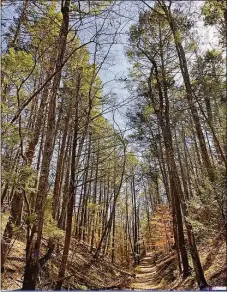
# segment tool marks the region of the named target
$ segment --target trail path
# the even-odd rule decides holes
[[[152,255],[152,253],[147,253],[146,257],[144,257],[141,261],[139,266],[139,270],[136,274],[135,280],[131,283],[131,289],[136,289],[140,290],[149,289],[149,290],[156,289],[160,288],[159,284],[157,284],[155,278],[156,272],[156,268],[153,262]]]

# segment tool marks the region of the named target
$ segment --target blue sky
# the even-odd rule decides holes
[[[122,19],[123,25],[127,24],[126,25],[123,31],[126,35],[122,35],[117,45],[114,45],[110,53],[113,58],[113,65],[109,66],[104,66],[99,75],[103,82],[104,83],[117,77],[117,78],[121,77],[124,78],[128,76],[129,72],[131,66],[128,61],[125,53],[127,44],[128,36],[127,36],[129,29],[130,25],[137,22],[139,13],[138,14],[139,8],[144,8],[143,4],[136,1],[125,1],[121,8],[121,14],[126,16],[125,20],[123,16]],[[129,105],[124,106],[118,111],[116,111],[116,119],[119,124],[124,129],[127,121],[125,115],[128,106],[133,106],[132,101],[130,104],[130,96],[128,91],[125,87],[125,82],[113,81],[104,86],[104,94],[111,90],[116,93],[116,97],[118,101],[122,101],[126,99],[129,101]],[[196,22],[195,28],[194,30],[200,41],[199,47],[199,51],[202,52],[213,48],[217,48],[217,33],[214,27],[209,26],[205,27],[203,24],[202,16]],[[190,7],[191,11],[199,12],[198,11],[204,3],[204,1],[193,1],[192,4],[194,4]],[[106,117],[111,121],[112,119],[112,115],[107,113]],[[148,4],[152,5],[153,1]]]
[[[120,34],[117,38],[115,43],[110,50],[107,63],[103,65],[102,69],[100,71],[99,76],[104,84],[103,91],[104,96],[110,93],[116,101],[116,103],[130,103],[130,95],[126,88],[126,83],[122,81],[119,81],[120,78],[124,79],[128,77],[131,65],[129,63],[126,56],[126,49],[128,41],[128,34],[130,26],[138,21],[138,6],[135,4],[139,1],[118,1],[116,6],[113,10],[121,16],[119,18],[117,14],[111,13],[112,22],[120,22],[120,29],[119,27]],[[115,124],[113,121],[113,113],[115,114],[115,122],[123,129],[125,129],[126,123],[126,118],[125,116],[127,108],[130,104],[127,104],[116,110],[103,115],[112,123]],[[104,45],[101,50],[101,59],[110,45]],[[91,45],[90,49],[91,55],[93,50],[93,49]],[[116,28],[113,28],[113,34]],[[111,36],[109,40],[111,42]]]
[[[125,128],[126,122],[125,114],[126,114],[127,107],[132,106],[132,102],[130,103],[130,95],[127,89],[125,87],[127,82],[119,81],[119,78],[127,78],[130,69],[130,65],[125,54],[128,38],[128,33],[130,26],[138,21],[139,9],[143,8],[143,4],[138,1],[117,1],[118,4],[114,7],[114,11],[120,15],[112,13],[111,16],[113,22],[120,23],[120,28],[121,34],[117,37],[116,42],[111,48],[106,65],[105,63],[100,71],[99,75],[104,85],[103,92],[104,96],[110,93],[116,97],[116,103],[124,102],[125,101],[129,102],[128,104],[115,111],[115,119],[121,128]],[[210,27],[204,27],[201,18],[197,23],[197,29],[198,36],[201,40],[200,46],[202,51],[209,48],[213,48],[217,46],[217,36],[214,28]],[[10,18],[15,17],[15,10],[12,5],[2,16],[4,18]],[[100,60],[102,60],[103,56],[110,45],[103,45],[99,53]],[[193,1],[193,5],[198,9],[203,5],[204,1]],[[79,34],[81,38],[87,39],[88,35],[83,29]],[[112,112],[104,115],[107,118],[112,122]],[[92,56],[92,46],[89,46],[91,54]],[[148,4],[154,3],[154,0]],[[113,33],[115,28],[113,27]]]

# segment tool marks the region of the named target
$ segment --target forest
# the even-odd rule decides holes
[[[227,287],[227,134],[226,55],[227,27],[227,0],[179,1],[173,0],[133,1],[111,0],[1,0],[2,15],[1,78],[1,290],[113,290],[117,289],[136,290],[210,290],[215,286]]]

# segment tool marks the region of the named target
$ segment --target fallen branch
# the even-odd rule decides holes
[[[57,281],[52,280],[45,283],[42,283],[41,287],[44,286],[52,284],[56,282]],[[67,280],[74,276],[75,275],[69,275],[65,277],[60,279],[61,280],[63,280],[61,281]]]
[[[160,262],[156,264],[157,268],[163,267],[162,266],[167,264],[172,261],[176,258],[176,255],[173,255],[163,261]]]
[[[156,261],[157,265],[161,263],[166,261],[167,260],[171,257],[171,259],[173,255],[174,256],[175,255],[176,257],[176,253],[174,252],[170,252],[172,253],[168,254],[160,259],[159,259]]]
[[[225,272],[226,274],[227,268],[225,263],[224,267],[223,267],[218,271],[213,274],[210,278],[211,279],[215,278],[216,277]]]
[[[133,277],[133,273],[130,273],[125,271],[118,268],[114,265],[113,266],[113,270],[115,270],[121,273],[121,274],[126,275]]]
[[[21,257],[11,256],[6,258],[9,260],[21,262],[25,262],[26,260],[26,258],[25,257]]]
[[[126,280],[127,281],[130,281],[130,277],[123,277],[123,278],[118,280],[114,282],[109,283],[109,284],[104,286],[103,289],[114,289],[118,288],[122,289],[125,285]]]

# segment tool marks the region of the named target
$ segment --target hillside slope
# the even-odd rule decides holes
[[[198,286],[196,281],[196,277],[194,272],[188,277],[184,280],[179,274],[177,268],[177,258],[175,252],[171,252],[165,255],[161,254],[155,256],[154,253],[149,253],[141,260],[140,264],[137,268],[136,277],[131,283],[130,288],[134,289],[143,290],[149,289],[162,290],[198,290]],[[209,251],[206,246],[203,246],[203,250],[201,250],[201,259],[204,269],[205,276],[209,285],[213,287],[218,286],[227,286],[226,252],[226,248],[224,240],[219,240],[213,248]],[[202,249],[202,246],[199,247]]]
[[[65,280],[62,288],[68,290],[106,289],[123,288],[128,286],[133,275],[130,273],[125,271],[114,265],[107,259],[101,256],[99,259],[95,260],[86,245],[77,242],[73,240],[71,245],[73,248],[70,252]],[[24,254],[25,250],[25,245],[23,241],[15,241],[11,250],[5,266],[5,270],[2,276],[2,289],[7,290],[20,289],[22,285],[25,260]],[[63,248],[63,244],[60,244],[53,254],[51,258],[45,266],[39,277],[39,282],[36,289],[45,290],[53,289],[58,274],[58,270],[61,260]],[[42,253],[45,253],[47,246],[47,241],[46,244],[42,246]]]
[[[141,261],[140,265],[130,272],[122,269],[122,268],[112,264],[109,259],[102,256],[96,260],[93,259],[93,255],[85,244],[78,243],[74,238],[71,245],[74,248],[70,252],[67,271],[64,282],[63,289],[68,290],[82,290],[125,289],[137,289],[141,290],[148,289],[162,289],[186,290],[191,289],[196,290],[198,289],[194,272],[187,279],[183,279],[178,275],[176,257],[174,252],[165,255],[161,254],[155,259],[154,253],[148,253]],[[210,286],[226,286],[226,247],[223,239],[215,242],[213,248],[209,250],[206,246],[200,246],[201,252],[201,258],[204,268],[206,278]],[[22,285],[25,261],[24,254],[25,245],[23,241],[16,240],[13,245],[6,263],[5,271],[2,275],[2,289],[7,290],[20,289]],[[53,289],[57,276],[63,249],[63,245],[59,244],[48,263],[46,265],[39,277],[39,281],[37,289],[44,290],[48,290]],[[44,254],[47,248],[47,241],[42,247],[42,253]]]

